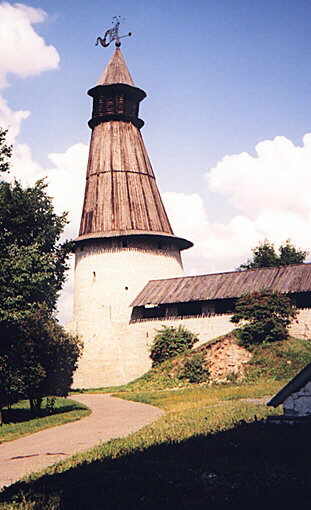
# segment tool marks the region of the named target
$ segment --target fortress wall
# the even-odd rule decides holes
[[[296,321],[292,323],[289,329],[289,334],[298,338],[302,338],[311,340],[311,308],[305,308],[300,310],[299,309],[299,314]]]
[[[234,326],[230,321],[231,314],[221,314],[223,315],[199,316],[192,316],[180,318],[164,318],[145,320],[138,322],[132,323],[130,327],[134,334],[140,335],[144,335],[150,351],[150,349],[156,330],[160,330],[162,325],[175,327],[182,326],[194,333],[198,336],[199,340],[194,347],[198,347],[209,340],[225,334],[233,330]]]
[[[195,344],[195,348],[208,341],[228,333],[236,326],[230,322],[230,314],[201,317],[165,318],[153,320],[145,320],[129,324],[116,323],[104,326],[102,330],[98,329],[98,337],[87,341],[84,354],[74,378],[74,387],[86,388],[124,384],[142,375],[151,368],[150,349],[156,330],[161,329],[161,325],[177,327],[181,325],[198,335],[199,341]],[[302,338],[311,339],[311,309],[304,309],[299,311],[298,322],[293,324],[290,329],[290,334]]]

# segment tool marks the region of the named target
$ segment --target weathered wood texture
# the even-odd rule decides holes
[[[139,128],[143,123],[138,117],[139,103],[145,96],[145,92],[135,87],[120,50],[116,49],[101,78],[98,86],[90,90],[89,94],[95,99],[92,118],[89,124],[92,129],[84,202],[78,241],[93,238],[149,234],[170,237],[181,250],[193,245],[188,241],[175,237],[162,202],[150,161]]]
[[[134,86],[134,83],[123,56],[121,50],[118,48],[116,48],[114,53],[105,69],[103,73],[100,77],[97,84],[100,85],[108,85],[118,83],[122,83]]]
[[[115,231],[119,233],[132,231],[174,234],[172,230],[157,187],[154,175],[140,131],[130,123],[117,121],[112,121],[99,124],[93,131],[91,141],[84,203],[79,236],[92,233],[106,233]]]
[[[174,303],[194,301],[200,301],[239,297],[245,294],[265,289],[269,289],[276,292],[287,293],[311,292],[311,264],[299,264],[293,265],[223,273],[158,280],[153,280],[148,283],[130,306],[142,306],[146,304],[155,304]]]

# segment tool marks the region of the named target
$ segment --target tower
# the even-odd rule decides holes
[[[93,110],[89,125],[92,130],[87,171],[84,201],[79,235],[76,240],[75,258],[74,329],[84,341],[84,353],[75,376],[74,387],[96,387],[124,383],[142,374],[146,368],[146,349],[130,330],[129,325],[131,314],[130,304],[150,279],[168,278],[182,275],[183,269],[180,251],[193,245],[190,241],[174,236],[155,179],[153,171],[140,131],[144,123],[139,117],[139,104],[146,96],[145,92],[135,86],[120,49],[117,43],[114,53],[98,82],[88,93],[93,99]]]

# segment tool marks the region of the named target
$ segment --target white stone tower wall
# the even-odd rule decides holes
[[[165,242],[164,248],[159,248],[156,239],[140,239],[133,242],[133,246],[123,247],[120,239],[87,241],[84,245],[80,244],[76,251],[74,309],[74,318],[73,331],[78,332],[84,343],[84,352],[74,379],[74,387],[97,387],[122,384],[141,375],[148,369],[150,362],[145,340],[139,335],[133,335],[129,323],[132,310],[130,304],[149,280],[181,276],[183,271],[180,253],[170,240]]]

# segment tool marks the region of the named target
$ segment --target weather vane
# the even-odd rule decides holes
[[[120,36],[119,33],[119,29],[121,18],[120,16],[115,16],[114,15],[112,24],[113,24],[112,28],[107,30],[103,38],[99,37],[97,37],[96,43],[96,47],[99,43],[104,47],[108,47],[112,41],[115,41],[115,46],[120,48],[121,44],[120,39],[126,37],[133,35],[130,31],[127,35]]]

